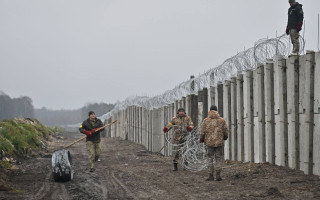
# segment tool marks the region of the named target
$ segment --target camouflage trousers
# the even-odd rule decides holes
[[[221,171],[222,167],[221,166],[222,163],[224,158],[223,151],[223,146],[219,146],[221,147],[207,147],[208,164],[209,166],[210,174],[213,174],[214,172],[214,168],[217,171]]]
[[[173,144],[175,145],[173,148],[173,163],[178,163],[179,157],[180,157],[180,153],[179,148],[182,146],[176,146],[183,143],[186,141],[185,138],[183,138],[179,140],[173,140]]]
[[[101,150],[100,147],[100,141],[98,142],[87,141],[86,144],[88,152],[89,158],[89,160],[90,168],[94,168],[94,164],[96,160],[97,161],[100,155]]]
[[[292,53],[299,53],[300,49],[299,36],[300,36],[298,31],[296,30],[298,29],[290,29],[290,35],[291,41],[293,45],[293,48]]]

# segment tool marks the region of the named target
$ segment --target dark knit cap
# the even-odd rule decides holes
[[[93,114],[95,114],[95,112],[93,111],[89,111],[89,115],[88,113],[89,116]]]
[[[213,105],[210,107],[210,112],[212,110],[217,111],[217,106]]]

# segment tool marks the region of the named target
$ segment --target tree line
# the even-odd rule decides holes
[[[17,117],[29,118],[33,118],[35,117],[34,113],[34,109],[32,101],[33,100],[29,97],[25,96],[17,98],[11,98],[7,95],[4,93],[0,91],[0,120],[12,118]]]
[[[88,112],[92,110],[95,112],[96,116],[101,116],[105,114],[114,108],[114,104],[109,104],[101,102],[102,103],[88,103],[81,108],[73,110],[52,110],[45,107],[38,109],[34,108],[32,100],[30,97],[25,96],[17,98],[11,98],[6,94],[0,90],[0,120],[13,118],[17,117],[30,118],[35,118],[39,120],[43,124],[47,126],[60,126],[79,123],[88,118]]]
[[[94,111],[97,117],[107,113],[108,112],[114,108],[114,104],[109,104],[101,102],[102,103],[89,103],[87,104],[83,107],[78,109],[72,110],[51,110],[44,107],[40,109],[35,109],[35,115],[38,120],[43,124],[47,125],[48,126],[60,126],[64,125],[75,124],[83,121],[88,118],[88,112],[92,110],[93,111]]]

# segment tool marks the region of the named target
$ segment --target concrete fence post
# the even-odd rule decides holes
[[[266,111],[266,143],[267,141],[266,148],[266,161],[272,164],[275,164],[275,115],[274,110],[275,108],[274,103],[275,105],[274,92],[274,86],[275,88],[274,81],[274,67],[273,60],[271,59],[266,63],[265,74],[265,91]]]
[[[134,125],[133,127],[134,123],[134,106],[130,106],[130,117],[129,132],[129,139],[130,141],[134,141]]]
[[[191,107],[189,115],[191,118],[194,124],[194,126],[198,126],[198,97],[196,95],[192,94],[191,96],[190,94],[191,102]]]
[[[314,72],[315,70],[314,77],[317,77],[317,78],[314,79],[314,108],[312,112],[313,112],[314,119],[313,146],[313,174],[320,176],[320,80],[318,77],[320,77],[320,52],[315,53],[315,64],[314,62],[315,67]]]
[[[232,156],[231,159],[233,160],[237,160],[238,156],[238,149],[237,126],[237,82],[236,77],[232,77],[231,80],[231,120],[231,126],[230,130],[231,136],[231,152]]]
[[[224,109],[223,111],[224,107],[224,86],[221,82],[220,84],[218,84],[216,89],[217,91],[217,96],[218,94],[217,98],[215,98],[216,105],[218,106],[218,111],[221,116],[224,117]]]
[[[139,144],[143,144],[142,140],[143,138],[143,122],[142,124],[143,120],[143,115],[142,117],[143,112],[143,108],[141,107],[139,107],[139,135],[140,141],[139,139]]]
[[[286,60],[281,58],[278,62],[278,66],[276,71],[278,74],[278,86],[278,99],[277,97],[279,109],[278,111],[279,119],[278,123],[276,123],[276,134],[275,138],[276,142],[275,150],[276,154],[276,164],[282,166],[288,166],[288,131],[287,98],[287,67]]]
[[[246,118],[245,120],[246,122],[245,127],[246,125],[245,138],[245,153],[246,161],[253,162],[254,162],[254,114],[253,93],[253,71],[247,71],[245,77],[244,81],[245,93],[246,93],[244,106],[245,106]]]
[[[162,121],[163,123],[161,127],[161,131],[160,131],[163,136],[164,140],[164,144],[166,141],[166,137],[162,130],[162,128],[168,124],[168,116],[169,108],[168,106],[164,106],[163,108],[162,115]],[[168,145],[164,147],[163,150],[164,153],[162,153],[166,156],[168,156]]]
[[[203,112],[202,119],[206,118],[209,110],[208,101],[208,90],[207,88],[203,88]]]
[[[114,126],[110,126],[111,128],[111,132],[110,130],[111,134],[111,137],[115,137],[115,135],[116,125]],[[114,121],[115,120],[113,116],[111,117],[111,121]]]
[[[232,159],[231,148],[232,135],[231,126],[231,94],[230,81],[225,81],[224,85],[223,86],[223,102],[224,100],[223,109],[223,116],[225,120],[228,125],[229,131],[229,137],[227,141],[225,142],[224,151],[225,149],[225,153],[224,156],[226,157],[224,158],[229,160]]]
[[[287,74],[287,89],[288,99],[287,97],[288,103],[288,124],[289,122],[288,129],[288,155],[289,167],[295,169],[300,169],[299,164],[300,160],[299,155],[300,138],[299,133],[299,70],[300,72],[299,56],[290,56],[287,62],[288,71]]]
[[[244,127],[245,129],[244,122],[244,103],[243,84],[243,73],[242,75],[241,73],[237,75],[236,83],[237,99],[237,138],[238,144],[237,148],[238,156],[237,160],[242,161],[244,161]]]
[[[153,135],[153,123],[152,125],[153,119],[153,110],[148,110],[148,150],[151,151],[152,151],[152,147],[153,143],[152,145],[153,137],[152,139]]]
[[[204,91],[200,90],[198,92],[198,114],[197,112],[198,116],[198,125],[201,126],[201,123],[203,119],[203,101],[204,99],[203,92]]]
[[[186,107],[185,110],[186,108],[186,112],[190,117],[191,109],[191,95],[187,95],[186,100]]]
[[[162,131],[161,124],[163,124],[161,121],[161,108],[157,109],[153,109],[152,129],[152,152],[157,152],[160,150],[164,143],[163,141],[164,141],[163,135],[161,129]],[[163,150],[162,151],[163,153]]]
[[[209,93],[209,98],[210,96],[208,104],[210,106],[208,106],[209,108],[209,110],[212,105],[216,105],[218,108],[218,105],[216,103],[216,95],[217,97],[216,91],[216,87],[212,86],[210,86]]]
[[[264,66],[262,65],[260,65],[257,70],[258,70],[258,115],[259,124],[258,122],[259,128],[259,162],[266,162],[266,146],[265,127],[265,96],[264,77]]]
[[[135,128],[136,120],[136,107],[134,106],[132,106],[132,125],[131,123],[132,129],[132,141],[135,142],[136,142],[136,132]]]
[[[111,125],[110,127],[109,125],[108,130],[108,137],[112,137],[112,130],[113,130]],[[112,123],[113,119],[112,121],[112,117],[110,117],[108,123]]]
[[[299,89],[300,93],[299,95],[300,131],[300,168],[304,173],[309,175],[313,174],[313,157],[314,135],[314,113],[313,115],[315,98],[314,98],[315,68],[315,52],[311,51],[307,51],[306,55],[300,57],[300,67],[301,65],[299,76],[300,84]]]
[[[140,124],[140,108],[138,105],[136,108],[137,118],[135,126],[136,126],[136,140],[137,138],[136,143],[139,144],[141,143],[140,139],[141,141],[140,132],[141,129]]]

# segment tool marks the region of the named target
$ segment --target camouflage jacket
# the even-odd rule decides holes
[[[170,130],[173,126],[174,134],[174,140],[179,140],[185,138],[188,134],[187,129],[186,129],[189,125],[192,129],[194,127],[193,123],[191,119],[188,115],[179,116],[179,114],[174,117],[173,117],[167,126],[167,128]]]
[[[228,137],[228,127],[225,121],[216,111],[213,110],[208,113],[208,117],[204,119],[202,124],[201,126],[200,135],[200,139],[204,140],[204,142],[207,146],[212,147],[216,147],[223,146],[224,144],[224,139],[225,141]]]
[[[102,121],[100,119],[96,118],[92,121],[88,118],[87,120],[83,121],[79,129],[80,132],[83,133],[83,129],[84,130],[90,131],[96,128],[102,127],[103,125]],[[101,130],[96,132],[91,135],[93,136],[87,136],[86,141],[89,141],[100,142],[100,132],[104,131],[103,130],[102,128]]]

